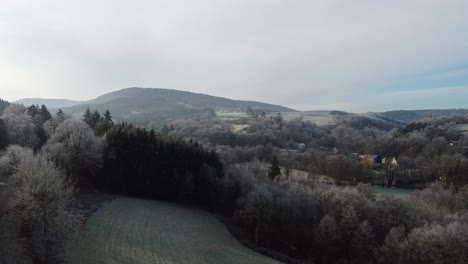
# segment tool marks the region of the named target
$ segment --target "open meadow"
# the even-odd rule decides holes
[[[65,259],[67,263],[131,263],[166,264],[204,264],[244,263],[261,264],[268,264],[281,263],[259,254],[241,245],[215,216],[202,210],[184,207],[169,203],[156,201],[126,198],[121,198],[115,200],[95,213],[88,221],[84,229],[72,240],[67,243]]]
[[[284,119],[288,121],[293,119],[296,118],[302,117],[304,121],[309,121],[321,126],[329,125],[334,123],[333,116],[330,112],[331,111],[304,111],[302,112],[281,112],[281,114],[284,118]]]

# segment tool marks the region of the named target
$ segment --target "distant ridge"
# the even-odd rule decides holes
[[[82,101],[76,101],[64,99],[53,99],[33,98],[23,98],[25,99],[21,99],[14,102],[12,103],[18,103],[23,104],[27,106],[32,105],[40,105],[44,104],[45,105],[49,108],[61,108],[68,107],[76,105],[83,103]]]
[[[430,117],[449,116],[452,114],[461,114],[463,115],[468,114],[468,109],[426,109],[424,110],[396,110],[379,113],[378,114],[383,116],[407,123],[416,121],[425,118]]]
[[[136,125],[145,126],[157,126],[177,118],[184,118],[191,117],[203,114],[213,114],[213,111],[244,111],[249,107],[258,111],[273,112],[297,111],[283,106],[253,101],[234,100],[226,98],[197,93],[169,89],[155,88],[142,88],[134,87],[120,90],[105,94],[93,99],[74,106],[63,108],[64,111],[73,114],[82,112],[88,107],[102,112],[106,110],[110,111],[116,120],[121,121],[130,121]]]

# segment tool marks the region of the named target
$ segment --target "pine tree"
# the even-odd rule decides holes
[[[41,105],[40,113],[41,119],[42,124],[46,122],[47,121],[52,119],[52,115],[51,114],[45,105]]]
[[[106,110],[104,114],[104,120],[109,123],[113,123],[112,117],[110,111],[108,110]]]
[[[0,151],[8,145],[7,128],[5,123],[1,118],[0,121]]]
[[[28,114],[34,118],[35,117],[39,115],[40,113],[39,106],[37,105],[32,105],[28,107],[27,112]]]
[[[168,126],[166,124],[162,127],[161,132],[162,133],[160,134],[165,135],[169,134],[170,131]]]
[[[268,171],[268,175],[271,180],[275,179],[277,176],[281,175],[281,170],[279,166],[279,162],[276,156],[277,155],[274,155],[272,160],[271,165]]]
[[[90,126],[92,126],[92,121],[91,112],[89,108],[89,106],[85,111],[85,112],[83,116],[83,121],[89,125]]]
[[[97,110],[95,110],[91,116],[91,127],[94,128],[98,125],[97,124],[101,121],[101,116]]]
[[[59,109],[56,114],[55,116],[56,118],[59,122],[63,122],[66,119],[65,114],[62,110],[63,109]]]

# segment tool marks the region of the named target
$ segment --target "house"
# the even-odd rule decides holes
[[[398,167],[399,165],[395,157],[387,157],[382,159],[382,163],[388,166],[394,167]]]
[[[382,164],[382,157],[379,155],[360,155],[359,157],[361,161],[366,161],[370,163],[375,165],[376,164]]]
[[[300,153],[304,153],[306,149],[306,145],[304,143],[301,143],[297,144],[297,152]]]

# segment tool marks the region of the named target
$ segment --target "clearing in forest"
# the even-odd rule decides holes
[[[174,204],[156,201],[126,198],[118,198],[98,211],[87,221],[85,229],[76,235],[76,239],[71,240],[66,244],[65,263],[113,263],[192,264],[220,264],[229,263],[278,264],[280,263],[255,252],[243,246],[233,237],[222,223],[213,215],[198,209],[182,207]]]

